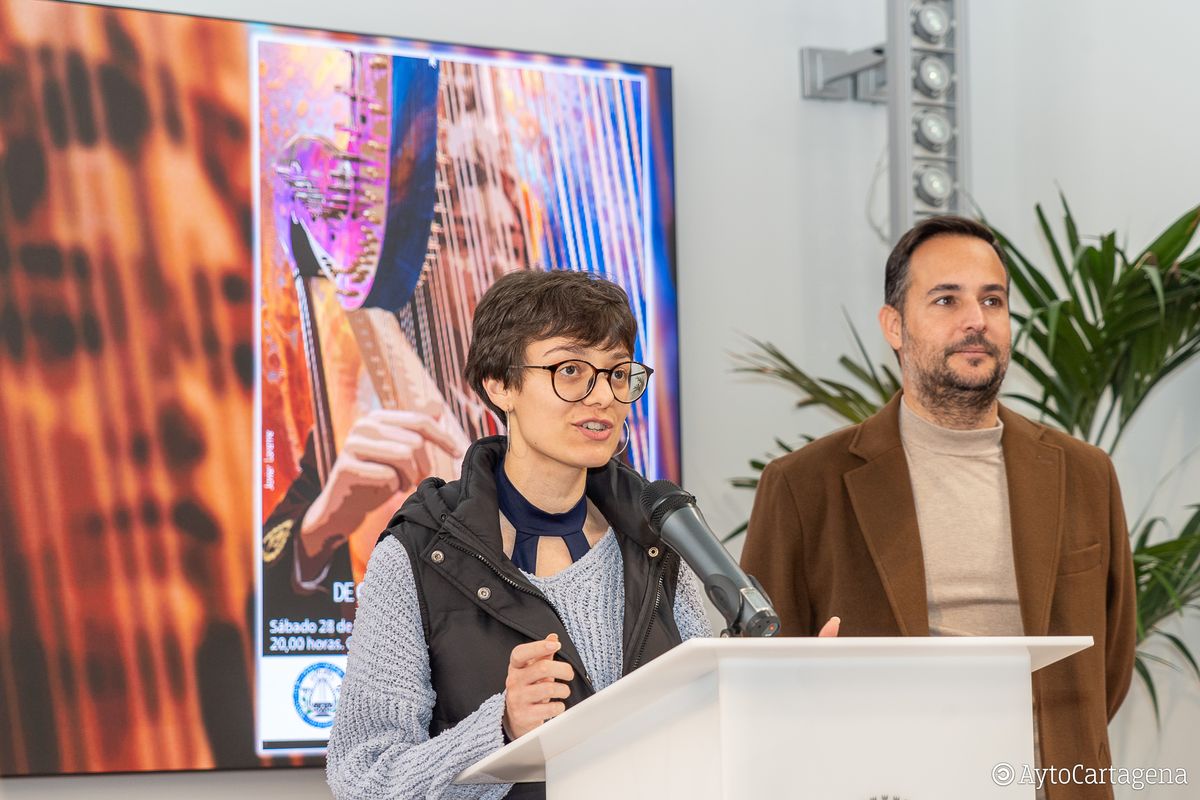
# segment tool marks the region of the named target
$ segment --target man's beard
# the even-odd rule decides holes
[[[924,407],[941,420],[951,426],[966,426],[978,421],[992,406],[998,396],[1008,363],[1008,356],[981,334],[977,333],[968,336],[937,354],[912,347],[907,354],[913,367],[914,386]],[[983,349],[995,362],[990,374],[977,378],[964,378],[950,366],[949,359],[958,351],[967,347]]]

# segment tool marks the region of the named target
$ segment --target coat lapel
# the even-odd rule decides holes
[[[882,583],[902,635],[929,636],[926,583],[922,549],[907,462],[899,434],[899,393],[880,412],[862,423],[850,447],[850,451],[866,460],[866,464],[845,474],[844,481],[861,531]]]
[[[1041,429],[1034,423],[1000,406],[1000,418],[1005,427],[1002,439],[1009,498],[1014,564],[1024,631],[1029,636],[1046,635],[1049,625],[1049,612],[1059,560],[1063,518],[1065,469],[1062,449],[1041,442]]]

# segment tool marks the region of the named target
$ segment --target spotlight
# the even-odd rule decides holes
[[[920,218],[947,213],[971,213],[966,200],[971,193],[969,107],[970,78],[965,50],[969,39],[968,0],[887,0],[887,42],[853,51],[810,47],[801,49],[802,94],[805,98],[850,99],[866,102],[886,102],[888,114],[888,173],[891,239],[896,240]]]
[[[950,197],[953,191],[953,181],[948,172],[941,167],[929,165],[918,167],[916,174],[915,189],[919,198],[930,206],[942,207]]]
[[[914,119],[914,132],[917,143],[928,150],[940,152],[951,140],[953,131],[949,120],[942,111],[934,109],[927,109],[918,113]]]
[[[916,72],[916,87],[929,98],[937,98],[946,92],[950,85],[951,79],[950,70],[944,61],[936,56],[928,55],[919,60]]]
[[[921,38],[931,44],[937,44],[946,36],[950,27],[950,19],[945,9],[940,5],[931,3],[923,6],[916,12],[914,19],[914,32]]]

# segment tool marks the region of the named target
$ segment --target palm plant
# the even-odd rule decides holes
[[[1040,205],[1035,210],[1050,251],[1059,287],[1000,232],[994,231],[1006,253],[1013,286],[1028,310],[1012,313],[1017,325],[1012,360],[1033,382],[1035,391],[1007,393],[1005,397],[1029,405],[1042,420],[1113,453],[1135,413],[1161,381],[1200,355],[1200,248],[1184,255],[1200,223],[1200,205],[1184,214],[1131,260],[1111,232],[1085,242],[1063,197],[1065,249],[1056,238]],[[1161,626],[1174,615],[1200,607],[1200,508],[1199,504],[1174,538],[1162,517],[1140,518],[1133,527],[1139,646],[1157,637],[1166,642],[1200,679],[1200,665],[1184,642]],[[814,377],[797,366],[777,346],[751,338],[755,351],[738,356],[736,371],[755,374],[785,383],[801,394],[796,407],[822,407],[851,425],[862,421],[883,406],[901,386],[896,374],[886,365],[874,365],[853,324],[849,325],[858,357],[843,356],[838,362],[849,377],[841,380]],[[1156,717],[1159,712],[1157,693],[1148,664],[1154,662],[1178,666],[1140,646],[1135,667],[1150,693]],[[757,476],[732,479],[734,486],[756,488]],[[751,460],[752,470],[760,473],[768,459]],[[789,452],[795,446],[776,438],[776,447]],[[745,523],[726,537],[726,542],[746,529]],[[801,446],[814,437],[802,435],[795,444]]]
[[[1177,636],[1163,629],[1162,624],[1175,615],[1189,609],[1200,609],[1200,505],[1194,505],[1192,514],[1176,537],[1150,544],[1151,535],[1158,526],[1167,526],[1162,517],[1155,517],[1141,525],[1134,539],[1133,554],[1137,593],[1137,632],[1139,645],[1154,637],[1162,639],[1178,654],[1200,680],[1200,665],[1185,643]],[[1135,667],[1151,697],[1156,719],[1160,716],[1157,692],[1149,667],[1149,661],[1177,668],[1176,664],[1146,651],[1142,646],[1138,651]]]
[[[1013,395],[1068,432],[1113,452],[1132,417],[1152,390],[1163,380],[1200,353],[1200,249],[1182,257],[1200,222],[1200,206],[1185,213],[1132,261],[1116,243],[1115,232],[1100,236],[1097,244],[1083,244],[1064,197],[1063,204],[1067,251],[1059,245],[1040,206],[1035,210],[1052,255],[1064,295],[1000,231],[995,232],[1008,256],[1011,279],[1030,311],[1012,314],[1018,326],[1012,359],[1037,382],[1041,396]],[[1020,349],[1027,342],[1034,352]]]

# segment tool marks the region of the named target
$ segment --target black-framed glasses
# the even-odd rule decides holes
[[[638,400],[645,392],[653,369],[639,362],[633,361],[622,362],[610,368],[600,368],[582,359],[572,359],[549,365],[517,365],[521,368],[546,370],[551,373],[553,389],[559,398],[568,402],[577,402],[586,398],[595,387],[598,375],[605,374],[615,400],[625,404],[630,404]]]

